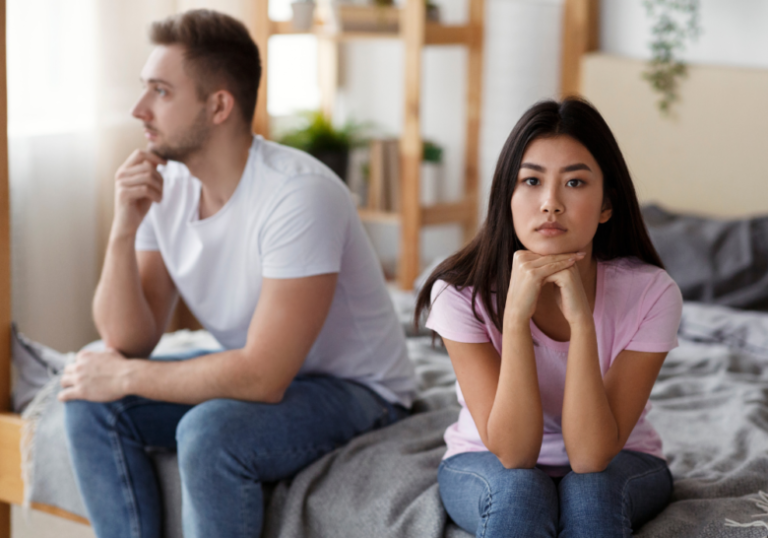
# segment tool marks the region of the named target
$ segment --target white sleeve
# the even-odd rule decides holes
[[[265,222],[260,231],[259,238],[263,276],[267,278],[285,279],[339,272],[350,222],[355,210],[348,192],[323,176],[301,176],[289,180],[279,193]]]
[[[145,216],[137,231],[135,242],[135,251],[156,251],[160,250],[154,228],[152,215],[154,210],[155,204],[153,203],[149,211]]]

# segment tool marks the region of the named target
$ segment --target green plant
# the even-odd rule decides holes
[[[443,148],[434,143],[430,141],[423,141],[423,153],[422,160],[425,162],[429,162],[438,164],[442,162]]]
[[[360,127],[350,121],[340,128],[334,127],[331,121],[320,111],[309,111],[301,114],[302,118],[301,126],[284,134],[277,139],[279,143],[299,149],[314,155],[324,152],[333,151],[346,151],[358,142],[357,137]]]
[[[653,38],[650,44],[652,56],[647,69],[643,74],[643,78],[649,81],[652,89],[660,94],[657,104],[662,114],[668,114],[673,103],[679,100],[679,80],[687,75],[687,65],[679,58],[679,54],[685,49],[686,41],[697,38],[700,33],[699,16],[700,0],[642,0],[647,14],[653,20],[652,33]]]

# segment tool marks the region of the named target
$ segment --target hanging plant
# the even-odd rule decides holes
[[[643,78],[649,81],[653,90],[661,94],[657,104],[662,114],[668,114],[673,103],[679,99],[679,80],[687,75],[687,65],[678,56],[684,50],[687,42],[697,37],[700,33],[699,18],[700,0],[642,0],[647,14],[653,20],[652,33],[653,38],[650,44],[652,56],[647,69],[643,74]]]

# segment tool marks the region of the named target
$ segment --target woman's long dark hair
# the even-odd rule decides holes
[[[497,329],[502,332],[502,322],[511,274],[514,253],[523,247],[514,230],[511,208],[511,200],[524,153],[531,142],[537,139],[565,135],[577,140],[593,155],[603,174],[604,196],[608,197],[613,216],[606,222],[599,225],[593,240],[593,256],[600,261],[633,256],[647,263],[663,268],[662,263],[648,235],[628,168],[616,141],[604,119],[590,103],[578,98],[567,98],[561,102],[550,100],[538,103],[529,109],[516,124],[502,149],[493,178],[486,221],[476,236],[467,246],[441,263],[425,282],[418,296],[414,320],[417,325],[423,310],[430,307],[433,284],[440,279],[459,289],[471,285],[473,310],[477,319],[476,300],[478,296]]]

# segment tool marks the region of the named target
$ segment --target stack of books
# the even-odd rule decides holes
[[[370,142],[369,176],[366,208],[372,210],[394,212],[400,211],[400,166],[399,139],[375,139]]]

